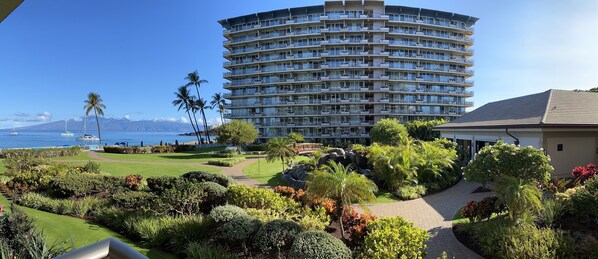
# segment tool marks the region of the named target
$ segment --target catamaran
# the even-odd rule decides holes
[[[74,135],[74,133],[70,132],[67,130],[68,126],[67,127],[68,123],[67,124],[68,120],[65,120],[65,132],[61,133],[61,136],[66,137],[73,137]]]
[[[19,134],[14,130],[9,134],[12,136],[16,136]]]
[[[83,132],[83,136],[81,136],[77,137],[77,140],[80,141],[99,141],[101,140],[97,137],[92,135],[86,134],[86,120],[87,116],[84,117],[84,122],[83,126],[84,128]]]

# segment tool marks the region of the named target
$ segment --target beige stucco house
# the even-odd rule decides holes
[[[554,168],[553,176],[563,177],[570,176],[571,169],[576,166],[592,163],[598,164],[598,93],[557,90],[549,90],[545,92],[489,103],[453,121],[436,127],[441,133],[442,137],[456,141],[466,150],[468,158],[484,146],[502,140],[507,143],[543,148],[551,158],[551,162]]]

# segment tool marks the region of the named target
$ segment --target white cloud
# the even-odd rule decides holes
[[[217,117],[213,118],[207,119],[207,124],[211,126],[221,125],[222,123],[220,117]]]
[[[37,121],[43,122],[48,121],[50,121],[52,117],[52,113],[48,112],[44,112],[42,113],[38,113],[36,118],[34,119]]]
[[[13,114],[14,116],[19,117],[27,117],[31,114],[20,112],[16,112],[18,113]]]
[[[13,119],[14,122],[46,122],[51,121],[52,117],[52,113],[46,111],[39,113],[34,117],[30,117],[30,115],[25,113],[19,113],[13,114],[18,117]]]
[[[188,119],[184,117],[180,117],[180,121],[183,123],[189,123]]]
[[[130,120],[130,114],[125,114],[124,117],[124,119]]]

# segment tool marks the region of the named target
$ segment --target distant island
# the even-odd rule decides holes
[[[134,121],[126,119],[100,118],[100,123],[102,131],[121,131],[144,132],[192,132],[193,130],[190,124],[179,122],[166,121],[148,120],[144,120]],[[13,129],[18,132],[47,131],[64,131],[65,123],[63,120],[41,124],[17,128],[0,129],[0,131],[12,131]],[[78,132],[83,131],[83,121],[72,120],[68,120],[68,130],[72,132]],[[96,124],[95,119],[87,119],[87,129],[92,131],[96,130]]]

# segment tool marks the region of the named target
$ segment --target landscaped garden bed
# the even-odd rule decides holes
[[[522,148],[500,142],[493,146],[483,148],[477,155],[475,160],[469,163],[464,169],[466,179],[484,184],[493,180],[495,195],[477,202],[471,201],[461,209],[454,222],[453,230],[457,238],[466,246],[487,258],[598,258],[598,177],[594,177],[598,171],[594,165],[574,168],[572,174],[573,178],[565,179],[548,179],[552,168],[548,162],[548,157],[540,151],[530,147]]]

